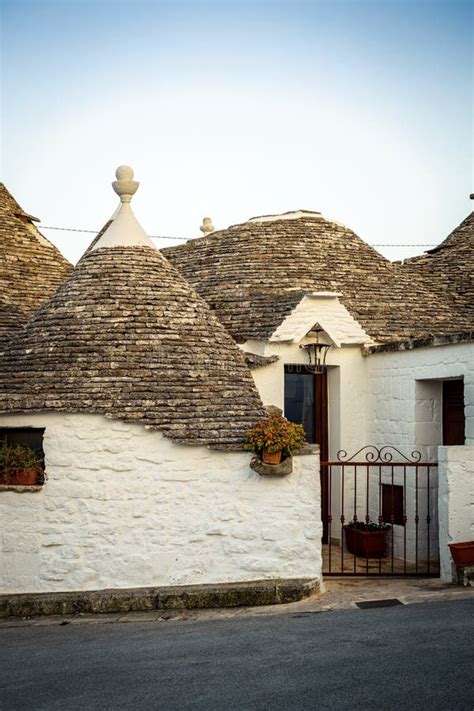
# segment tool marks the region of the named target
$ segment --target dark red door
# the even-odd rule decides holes
[[[465,425],[464,402],[464,380],[448,380],[443,382],[443,404],[442,408],[443,416],[443,445],[465,445]]]
[[[320,462],[328,461],[328,397],[327,372],[315,374],[315,400],[316,422],[316,441],[320,446]],[[322,543],[328,543],[328,499],[329,495],[328,488],[328,476],[327,467],[321,466],[320,470],[321,492],[321,502],[323,529],[323,534]]]

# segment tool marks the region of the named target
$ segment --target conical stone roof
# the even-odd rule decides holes
[[[55,246],[48,241],[38,230],[34,224],[36,219],[24,211],[9,192],[3,183],[0,183],[0,337],[13,328],[18,328],[24,324],[31,313],[39,307],[56,289],[70,272],[72,267]]]
[[[156,248],[138,224],[128,203],[138,184],[132,180],[133,173],[123,167],[117,171],[118,180],[114,185],[124,203],[118,215],[83,257],[56,293],[31,319],[16,341],[3,356],[1,367],[0,411],[36,412],[41,411],[91,412],[159,429],[167,436],[185,443],[228,446],[241,443],[245,432],[263,415],[261,402],[241,352],[207,305]]]
[[[341,293],[341,300],[353,316],[373,339],[380,342],[459,331],[469,327],[464,316],[459,313],[452,298],[422,277],[402,272],[345,226],[325,219],[319,213],[301,211],[257,218],[165,250],[164,254],[205,299],[237,342],[268,338],[308,291],[329,291]]]
[[[423,255],[406,260],[400,267],[403,272],[422,276],[436,283],[447,293],[451,295],[460,311],[470,318],[472,328],[474,328],[474,212],[471,212],[466,218],[443,242]]]

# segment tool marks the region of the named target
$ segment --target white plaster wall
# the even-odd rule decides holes
[[[368,441],[379,446],[392,443],[408,456],[414,448],[420,451],[424,460],[437,462],[438,450],[442,440],[441,381],[445,379],[464,377],[466,428],[466,444],[474,444],[474,344],[454,344],[444,346],[429,347],[403,351],[378,353],[367,356],[367,380],[368,384],[367,423]],[[438,491],[438,469],[431,470],[428,491],[427,470],[421,469],[419,475],[418,513],[419,517],[418,555],[422,560],[428,557],[427,543],[428,527],[426,522],[429,500],[430,528],[430,558],[434,559],[438,552],[438,518],[446,514],[444,508],[445,500]],[[394,526],[394,540],[396,555],[402,555],[405,532],[407,537],[407,558],[414,561],[416,555],[415,496],[416,483],[414,470],[407,467],[406,494],[408,523],[406,527]],[[395,483],[402,483],[400,472]],[[461,447],[461,451],[467,451],[467,447]]]
[[[429,381],[460,377],[464,378],[465,409],[466,421],[466,444],[474,446],[474,343],[420,348],[406,351],[377,353],[367,357],[368,380],[368,436],[372,443],[382,445],[388,442],[403,447],[410,447],[415,443],[423,447],[432,445],[433,430],[437,428],[441,438],[439,426],[436,422],[436,413],[433,414],[431,430],[416,425],[424,423],[428,424],[429,420],[420,417],[420,400],[424,399],[419,388],[417,394],[417,381]],[[429,455],[431,450],[423,449],[424,455]]]
[[[406,526],[394,524],[387,536],[387,551],[391,556],[392,544],[395,558],[405,558],[409,562],[415,563],[417,560],[420,567],[426,568],[428,559],[431,563],[438,562],[438,467],[418,467],[418,475],[415,468],[396,465],[393,468],[393,485],[398,486],[403,486],[405,491],[405,514],[407,518]],[[392,485],[392,466],[382,466],[379,473],[379,467],[372,467],[369,472],[371,477],[369,503],[370,516],[373,521],[377,521],[381,507],[379,497],[379,483],[388,485]],[[403,461],[399,457],[398,462]]]
[[[439,447],[439,538],[441,578],[447,581],[453,581],[453,566],[448,544],[467,541],[474,541],[474,446]]]
[[[415,437],[414,442],[418,449],[424,452],[427,459],[432,460],[436,460],[438,455],[438,448],[442,441],[442,380],[415,380]]]
[[[327,355],[328,379],[329,457],[334,460],[339,450],[344,449],[351,455],[367,443],[366,424],[366,377],[367,359],[362,353],[360,346],[349,346],[340,348],[332,347]],[[241,346],[243,350],[267,356],[276,355],[280,358],[275,363],[252,370],[253,378],[264,405],[276,405],[284,410],[284,364],[308,364],[308,355],[297,344],[250,341]],[[331,512],[335,523],[340,520],[342,499],[340,471],[334,467],[331,479]],[[347,475],[344,488],[346,521],[353,517],[354,510],[354,478]],[[365,517],[366,484],[365,477],[358,476],[356,511]],[[331,536],[337,541],[340,536],[340,525],[333,523]]]
[[[157,432],[94,415],[49,414],[1,416],[1,426],[23,426],[46,427],[44,443],[48,481],[39,493],[0,492],[0,593],[57,591],[226,582],[282,577],[321,577],[321,524],[318,456],[314,455],[295,457],[293,474],[283,478],[262,478],[249,468],[250,453],[227,453],[175,444]]]

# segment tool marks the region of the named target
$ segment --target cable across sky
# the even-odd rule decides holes
[[[63,227],[40,225],[38,226],[42,229],[57,230],[59,231],[83,233],[98,234],[99,230],[84,229],[78,228]],[[400,243],[396,244],[374,243],[370,246],[379,247],[432,247],[437,245],[434,243],[422,243],[416,244]],[[149,235],[150,238],[155,239],[185,241],[194,238],[159,235]]]

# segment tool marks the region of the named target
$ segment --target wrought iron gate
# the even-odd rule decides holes
[[[382,447],[366,446],[350,457],[344,449],[339,452],[335,461],[321,461],[322,492],[326,500],[323,504],[323,527],[326,534],[323,540],[323,574],[327,576],[439,576],[439,564],[437,496],[438,475],[437,463],[421,461],[421,452],[413,451],[409,457],[390,445]]]

